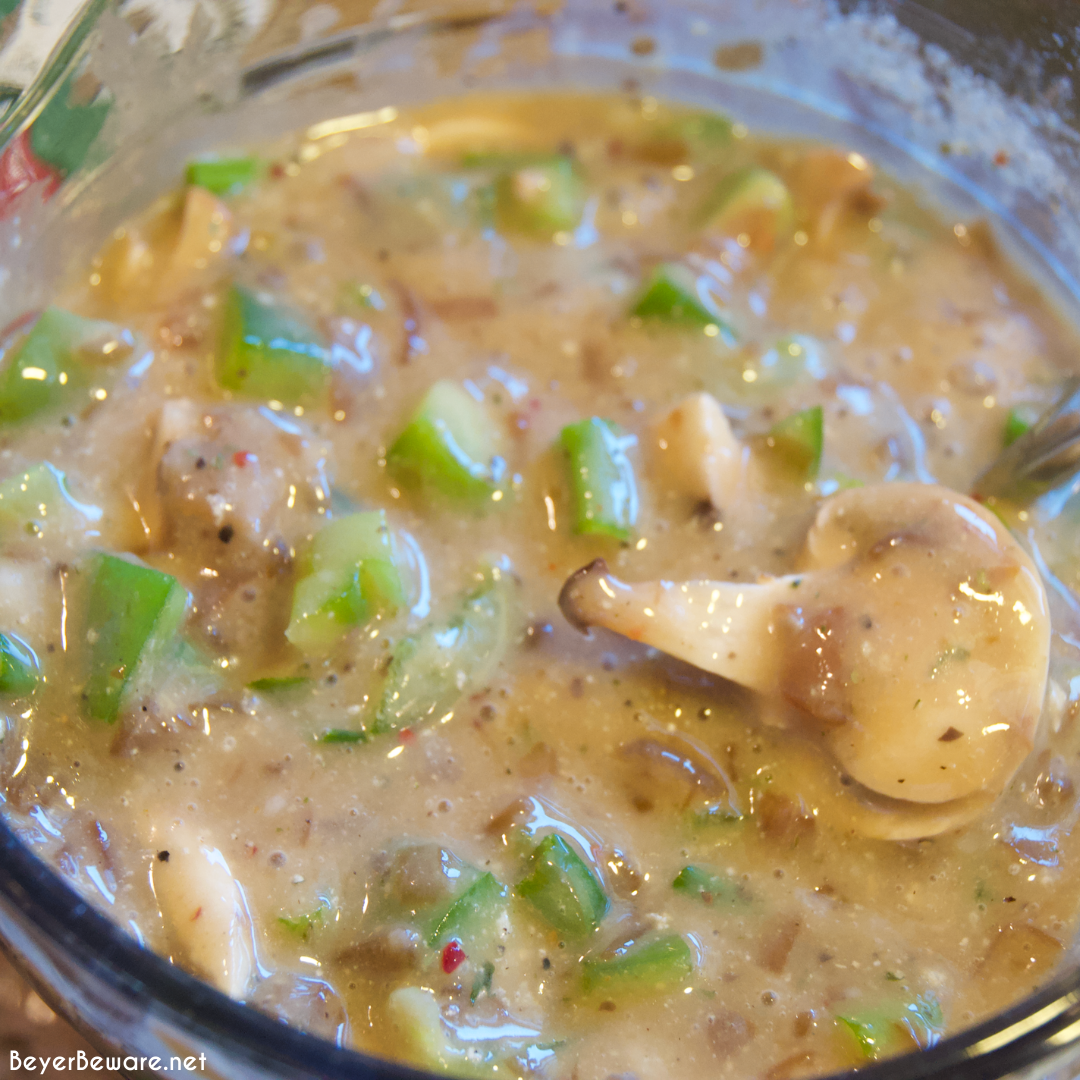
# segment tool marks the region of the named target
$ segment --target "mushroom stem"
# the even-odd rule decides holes
[[[703,580],[678,583],[660,580],[629,585],[613,576],[602,558],[571,575],[560,593],[559,606],[570,623],[583,631],[598,625],[636,641],[642,641],[703,669],[762,693],[776,683],[776,650],[769,638],[774,631],[773,614],[777,604],[801,582],[798,575],[783,577],[758,585]]]

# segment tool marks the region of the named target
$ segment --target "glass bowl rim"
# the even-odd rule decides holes
[[[56,944],[63,943],[78,967],[126,999],[147,999],[165,1011],[154,1016],[178,1026],[188,1037],[212,1036],[212,1052],[238,1052],[264,1068],[285,1067],[295,1076],[309,1075],[334,1080],[433,1080],[442,1075],[338,1045],[293,1027],[230,997],[142,945],[106,915],[84,900],[66,880],[22,841],[0,813],[0,909]],[[1046,985],[1002,1011],[931,1046],[844,1072],[819,1076],[818,1080],[994,1080],[1052,1058],[1080,1042],[1080,962],[1075,961]],[[286,81],[309,60],[322,61],[348,55],[363,42],[415,32],[432,33],[501,19],[512,7],[481,16],[456,17],[433,10],[406,18],[384,18],[281,51],[242,68],[241,85],[254,91]],[[99,16],[110,6],[110,0],[89,0],[49,56],[42,70],[0,122],[0,154],[29,127],[87,52]],[[94,1040],[109,1033],[90,1030],[9,942],[0,940],[0,945],[48,1001]],[[951,29],[956,25],[914,0],[906,0]]]

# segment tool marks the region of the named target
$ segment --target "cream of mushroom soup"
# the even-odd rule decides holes
[[[138,940],[237,999],[333,1041],[457,1076],[571,1078],[811,1077],[927,1046],[1024,997],[1063,961],[1077,926],[1080,854],[1073,842],[1080,658],[1066,603],[1080,570],[1073,501],[1024,497],[1000,482],[1004,452],[1065,394],[1077,336],[1000,252],[987,222],[949,219],[850,149],[760,137],[725,117],[631,97],[530,95],[458,99],[357,124],[320,124],[277,146],[231,148],[192,163],[179,189],[132,218],[50,306],[7,330],[0,379],[0,679],[4,813],[21,837]]]

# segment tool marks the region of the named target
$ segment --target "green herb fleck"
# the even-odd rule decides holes
[[[486,993],[490,995],[494,970],[494,964],[490,961],[485,961],[475,977],[470,995],[470,1003],[475,1004],[481,993]]]
[[[368,739],[368,735],[364,730],[342,729],[329,729],[320,737],[318,741],[325,744],[343,744],[366,743]]]

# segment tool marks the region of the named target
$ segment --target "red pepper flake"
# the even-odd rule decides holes
[[[269,169],[269,174],[272,179],[279,180],[285,177],[286,173],[284,165],[279,162],[274,162]]]
[[[460,944],[457,940],[451,940],[445,947],[442,954],[442,968],[445,973],[449,974],[456,970],[467,958],[467,957]]]
[[[1010,154],[1005,150],[999,150],[995,155],[994,159],[994,164],[1000,167],[1007,166],[1010,162]]]
[[[409,728],[404,728],[399,733],[399,741],[404,744],[409,744],[415,741],[416,737],[415,732]]]
[[[257,456],[247,451],[238,451],[233,454],[233,463],[238,467],[242,468],[249,464],[257,463]]]

